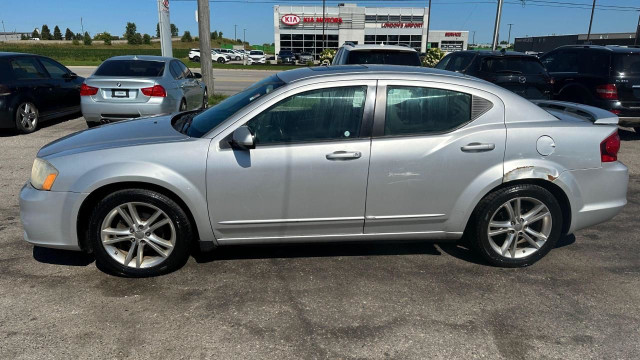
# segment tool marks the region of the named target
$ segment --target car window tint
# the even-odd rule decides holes
[[[614,55],[614,65],[613,63],[614,70],[617,74],[622,76],[635,75],[640,75],[640,53],[627,53],[625,54],[618,54]]]
[[[346,64],[379,64],[398,65],[417,66],[421,66],[420,60],[417,52],[399,51],[387,51],[373,50],[371,51],[351,51],[346,54],[347,55]]]
[[[182,74],[182,72],[179,66],[176,61],[172,61],[170,64],[170,71],[172,75],[176,80],[181,78]]]
[[[461,71],[467,68],[473,59],[475,54],[467,53],[459,53],[457,54],[453,54],[447,65],[446,70],[453,71]]]
[[[314,90],[294,95],[280,102],[266,110],[248,122],[247,125],[255,137],[256,144],[266,144],[321,141],[328,140],[341,140],[359,137],[366,95],[366,86],[357,86],[355,87],[340,87]]]
[[[555,54],[551,57],[545,58],[545,65],[549,72],[578,72],[578,64],[580,63],[578,55],[576,51],[570,50],[571,51],[564,50],[566,51],[560,51]]]
[[[447,55],[441,60],[439,62],[435,67],[435,68],[443,70],[445,70],[448,64],[452,57],[452,55]]]
[[[422,134],[444,132],[455,129],[471,120],[471,95],[455,91],[420,87],[396,86],[389,86],[387,92],[387,98],[384,135],[401,135]]]
[[[38,63],[35,58],[29,57],[21,57],[11,60],[11,66],[12,70],[16,79],[31,79],[46,78],[47,76],[41,69]]]
[[[582,73],[594,75],[607,76],[609,75],[610,59],[610,55],[607,53],[599,51],[587,51],[580,54],[579,72]]]
[[[176,61],[182,73],[182,77],[185,78],[187,78],[192,77],[190,71],[186,65],[180,61]]]
[[[68,74],[68,70],[63,66],[52,60],[45,58],[38,58],[47,71],[52,78],[59,79],[63,79],[66,74]]]
[[[164,61],[129,60],[128,60],[107,60],[97,69],[94,75],[99,76],[114,76],[137,77],[161,77],[163,73],[165,65]]]
[[[531,74],[535,74],[537,75],[546,73],[545,69],[538,59],[530,57],[503,57],[499,58],[484,58],[481,67],[481,71],[495,73],[508,73]]]

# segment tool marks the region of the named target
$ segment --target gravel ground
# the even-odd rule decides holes
[[[640,359],[640,262],[636,245],[640,237],[637,230],[640,195],[640,136],[621,129],[623,141],[620,158],[630,169],[629,204],[616,219],[562,239],[557,248],[535,265],[525,269],[502,269],[490,267],[464,248],[424,243],[329,244],[222,248],[209,255],[192,257],[183,269],[162,277],[147,279],[123,279],[100,272],[90,256],[78,253],[35,248],[23,241],[19,218],[18,191],[29,176],[34,155],[43,144],[85,127],[82,118],[54,122],[32,135],[0,134],[0,247],[0,347],[0,359],[119,358],[153,359],[340,358],[443,358],[535,359],[544,358],[579,359],[591,358]]]

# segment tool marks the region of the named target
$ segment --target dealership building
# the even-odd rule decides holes
[[[370,44],[407,45],[422,53],[429,47],[441,49],[446,52],[467,49],[469,31],[429,31],[429,45],[427,45],[427,18],[428,8],[372,7],[359,7],[354,4],[341,4],[336,7],[325,7],[324,18],[322,6],[274,5],[274,17],[275,51],[290,50],[297,52],[309,52],[317,56],[323,51],[323,22],[326,48],[336,49],[346,42],[358,44]]]

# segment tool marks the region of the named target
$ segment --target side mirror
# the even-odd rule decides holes
[[[62,78],[63,77],[65,79],[75,79],[79,76],[78,75],[72,72],[66,74],[63,74]]]
[[[234,148],[244,150],[254,149],[255,147],[254,136],[246,125],[242,125],[233,132],[232,139],[230,145]]]
[[[197,72],[193,72],[193,77],[197,79],[201,79],[202,77],[202,75],[201,74]]]

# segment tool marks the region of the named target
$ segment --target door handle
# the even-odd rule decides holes
[[[361,157],[361,152],[360,152],[337,151],[326,155],[326,159],[329,160],[344,160],[357,159]]]
[[[464,152],[481,152],[490,151],[495,149],[495,144],[491,143],[479,143],[476,142],[468,144],[467,145],[460,148]]]

